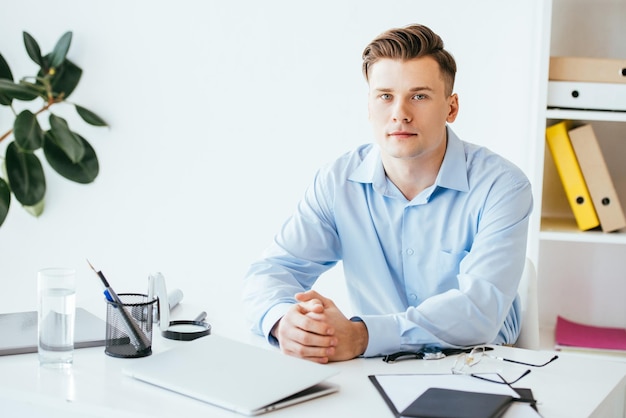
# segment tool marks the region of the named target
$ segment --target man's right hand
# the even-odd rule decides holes
[[[320,299],[312,299],[294,305],[274,326],[271,333],[279,342],[280,347],[283,353],[320,363],[328,363],[330,358],[335,354],[337,340],[333,335],[335,331],[331,325],[324,318],[324,307]],[[315,320],[307,314],[315,314]]]

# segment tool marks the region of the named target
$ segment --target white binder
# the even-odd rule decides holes
[[[580,109],[593,110],[609,110],[626,111],[626,84],[602,83],[570,81],[548,81],[548,98],[547,103],[548,107]]]

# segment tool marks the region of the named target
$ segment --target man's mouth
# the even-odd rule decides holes
[[[389,132],[388,135],[390,137],[398,138],[399,139],[411,137],[417,134],[407,131],[391,131],[393,132]]]

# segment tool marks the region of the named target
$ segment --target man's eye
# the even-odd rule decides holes
[[[426,98],[426,96],[422,94],[417,94],[413,96],[414,99],[420,101],[418,100],[422,100]]]
[[[380,99],[381,97],[381,99],[386,101],[391,99],[391,95],[389,94],[381,94]]]

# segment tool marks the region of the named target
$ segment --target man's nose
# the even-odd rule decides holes
[[[407,105],[403,102],[397,102],[394,107],[392,117],[394,122],[407,123],[411,122],[412,118],[410,113],[407,108]]]

